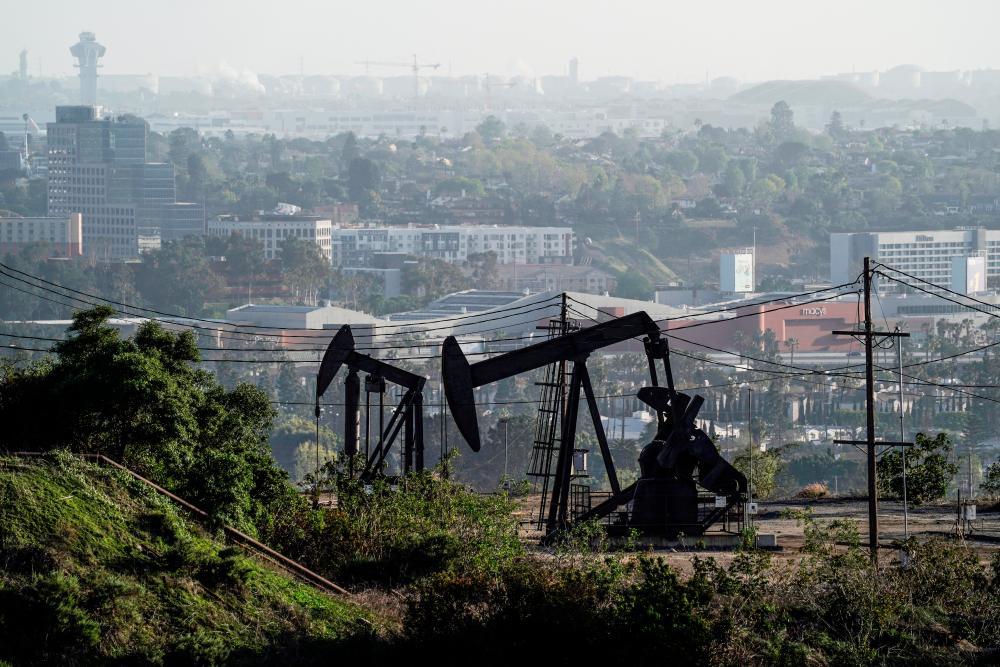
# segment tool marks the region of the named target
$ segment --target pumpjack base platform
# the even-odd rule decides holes
[[[660,549],[691,550],[695,549],[718,550],[732,550],[738,548],[741,542],[741,536],[735,533],[707,532],[700,535],[690,535],[683,538],[660,535],[642,535],[632,542],[636,550]],[[780,550],[776,534],[757,534],[757,548],[771,550]],[[625,545],[627,538],[623,536],[609,536],[610,544],[615,547],[620,547]]]

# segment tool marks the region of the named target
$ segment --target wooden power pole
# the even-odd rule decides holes
[[[874,356],[875,339],[909,337],[908,333],[896,331],[874,331],[871,314],[872,271],[870,257],[864,257],[863,286],[864,314],[863,329],[859,331],[833,331],[834,335],[847,335],[862,339],[865,347],[866,391],[866,440],[834,440],[834,444],[864,445],[867,461],[868,506],[869,522],[869,547],[872,561],[877,564],[878,560],[879,529],[878,524],[877,471],[877,446],[909,446],[913,443],[875,441]],[[904,379],[900,375],[899,382]]]

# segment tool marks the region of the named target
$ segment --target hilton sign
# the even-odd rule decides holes
[[[800,308],[800,315],[815,316],[826,316],[826,307],[811,307],[809,308]]]

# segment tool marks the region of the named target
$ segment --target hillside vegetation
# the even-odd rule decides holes
[[[58,454],[46,462],[0,457],[0,663],[23,664],[209,664],[223,662],[234,664],[300,663],[373,633],[372,619],[351,603],[328,596],[248,557],[240,549],[224,545],[182,516],[174,506],[138,482],[119,473]]]

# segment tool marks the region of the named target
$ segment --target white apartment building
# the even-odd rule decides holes
[[[79,256],[83,253],[82,228],[82,214],[73,213],[67,216],[57,217],[0,217],[0,257],[10,254],[16,254],[31,244],[45,243],[50,256],[70,258]]]
[[[497,264],[573,264],[575,236],[571,227],[487,226],[479,225],[409,225],[405,227],[373,226],[350,226],[334,227],[332,231],[332,253],[334,266],[363,265],[370,253],[399,253],[440,259],[452,263],[466,262],[472,254],[491,252],[497,254]]]
[[[208,221],[207,232],[209,236],[227,237],[236,232],[244,237],[260,240],[263,245],[265,259],[271,260],[280,256],[281,242],[286,239],[295,238],[315,243],[329,260],[332,256],[331,237],[332,224],[330,220],[311,216],[294,216],[266,215],[254,220],[241,220],[228,216]]]
[[[830,235],[830,260],[831,282],[836,285],[851,282],[861,274],[865,256],[944,288],[953,288],[953,266],[955,257],[985,257],[987,286],[995,287],[1000,283],[1000,231],[981,228],[959,230],[846,233],[834,233]],[[900,285],[893,281],[880,279],[877,286],[881,294],[899,293]]]

